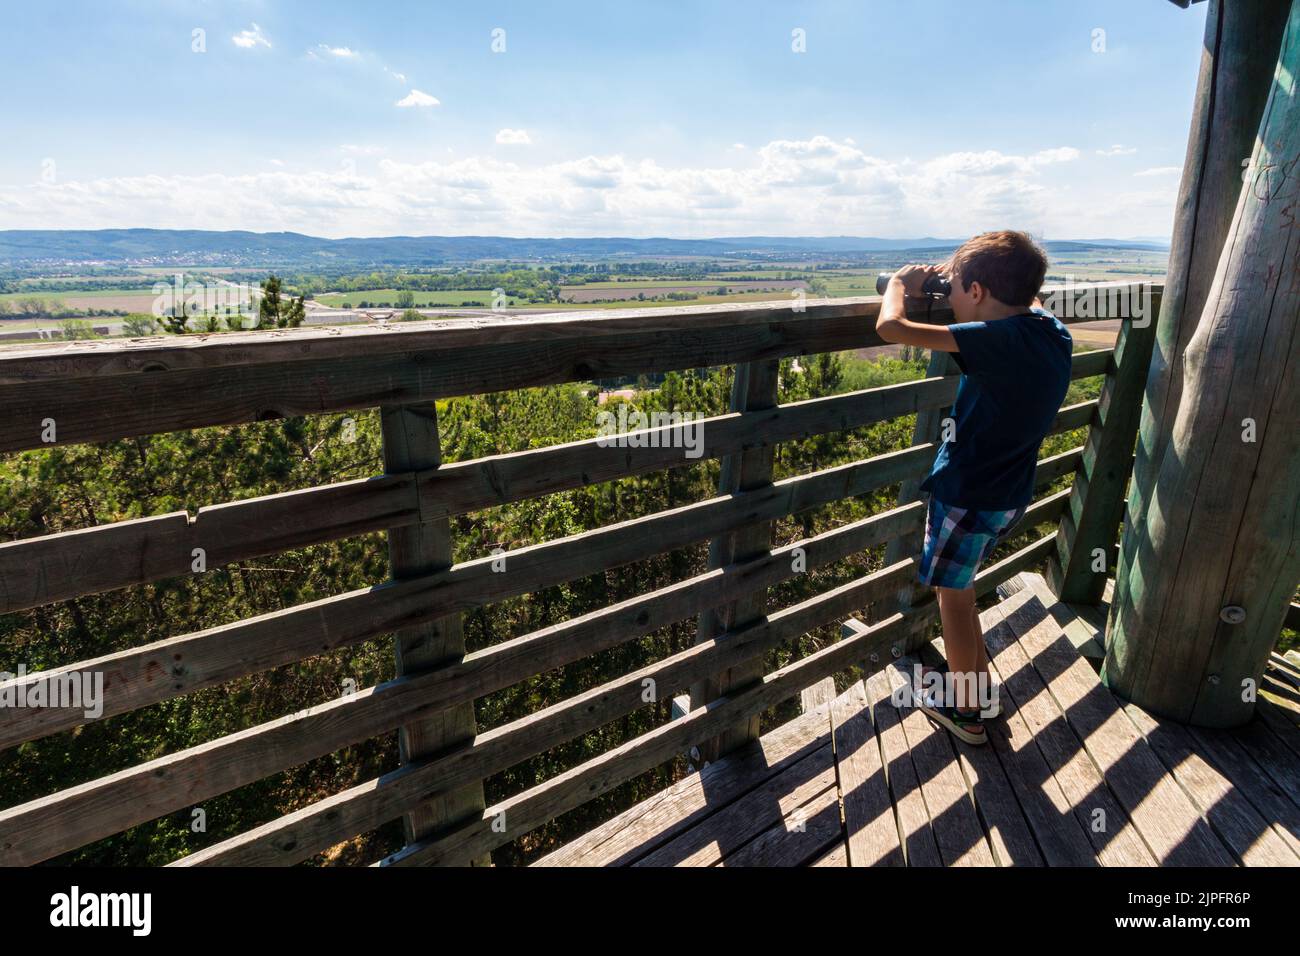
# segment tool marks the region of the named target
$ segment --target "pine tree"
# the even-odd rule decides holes
[[[281,318],[281,280],[273,274],[260,284],[263,293],[259,306],[259,317],[257,328],[262,329],[284,327]]]

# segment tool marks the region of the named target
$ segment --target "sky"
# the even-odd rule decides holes
[[[695,2],[292,2],[288,0],[118,0],[114,3],[4,0],[0,92],[0,229],[178,228],[297,232],[320,236],[444,235],[698,237],[759,235],[794,236],[960,237],[991,228],[1026,228],[1042,239],[1168,237],[1187,138],[1207,3],[1184,10],[1165,0],[912,0]]]

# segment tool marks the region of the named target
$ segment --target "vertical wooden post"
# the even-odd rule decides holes
[[[1142,397],[1154,343],[1161,296],[1152,293],[1150,302],[1140,302],[1143,317],[1134,319],[1134,309],[1122,321],[1111,366],[1105,377],[1099,402],[1074,479],[1068,508],[1062,515],[1056,540],[1057,556],[1048,563],[1048,581],[1061,601],[1096,604],[1101,600],[1107,578],[1115,573],[1113,554],[1124,510],[1126,491],[1132,468]]]
[[[1300,429],[1294,427],[1300,392],[1300,175],[1300,0],[1292,2],[1275,73],[1240,198],[1203,312],[1183,356],[1184,380],[1175,417],[1161,423],[1160,458],[1153,462],[1145,524],[1133,544],[1129,582],[1116,599],[1102,677],[1116,692],[1157,713],[1204,726],[1231,726],[1248,720],[1254,711],[1254,694],[1300,577]]]
[[[753,411],[771,408],[777,404],[779,361],[774,359],[736,365],[730,407],[733,412]],[[722,460],[718,492],[723,495],[752,490],[772,483],[774,448],[770,446],[730,454]],[[754,559],[770,551],[772,540],[772,521],[762,521],[736,529],[711,541],[708,564],[711,569]],[[722,607],[702,612],[697,621],[697,644],[763,617],[766,605],[766,593],[761,590]],[[718,697],[760,680],[763,675],[763,657],[754,659],[691,686],[691,707],[697,708]],[[701,761],[711,761],[751,740],[758,740],[760,715],[755,714],[744,722],[698,745]]]
[[[951,406],[918,410],[911,444],[915,445],[939,441],[944,418],[951,414]],[[924,528],[891,539],[886,547],[885,567],[909,557],[920,557],[923,543]],[[926,374],[927,379],[959,374],[959,369],[950,352],[931,351]],[[906,610],[914,604],[921,586],[913,581],[901,586],[897,594],[897,610]],[[898,499],[899,507],[919,499],[921,479],[909,479],[902,482]]]
[[[1144,586],[1134,565],[1139,546],[1146,536],[1156,473],[1165,450],[1169,428],[1178,409],[1184,386],[1184,356],[1201,316],[1237,204],[1246,163],[1253,151],[1261,114],[1271,86],[1279,43],[1290,6],[1289,0],[1262,0],[1252,3],[1227,3],[1210,0],[1206,15],[1205,38],[1182,179],[1178,196],[1167,276],[1142,407],[1133,476],[1124,523],[1108,637],[1113,631],[1116,608],[1138,602]]]
[[[392,473],[437,467],[442,463],[435,404],[401,406],[385,406],[380,409],[385,472]],[[441,571],[452,565],[451,522],[447,517],[388,530],[391,576],[397,580]],[[460,613],[401,630],[394,635],[397,675],[414,673],[462,658],[466,653]],[[476,732],[473,702],[443,710],[399,728],[399,753],[403,763],[474,737]],[[481,782],[438,796],[407,813],[403,820],[407,842],[412,842],[484,809],[484,796]],[[475,865],[491,865],[489,856],[471,862]]]

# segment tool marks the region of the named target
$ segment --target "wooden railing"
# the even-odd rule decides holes
[[[104,719],[387,634],[396,639],[396,679],[0,812],[0,864],[37,863],[394,729],[401,733],[401,768],[183,858],[178,864],[292,864],[398,818],[406,819],[407,846],[386,864],[466,864],[697,745],[715,756],[757,735],[758,716],[823,678],[857,665],[871,670],[917,645],[936,616],[932,597],[898,603],[915,577],[916,557],[897,553],[881,569],[790,607],[769,610],[764,594],[782,581],[891,541],[916,539],[925,507],[910,498],[938,448],[933,437],[905,449],[773,482],[771,452],[777,444],[950,406],[958,383],[952,375],[777,406],[775,364],[782,357],[880,345],[873,330],[878,298],[725,306],[222,335],[72,343],[0,353],[0,451],[66,444],[378,406],[382,411],[385,475],[0,544],[0,614],[191,573],[198,553],[207,568],[377,530],[388,531],[392,581],[23,677],[27,689],[72,674],[104,676]],[[719,496],[657,514],[453,565],[449,517],[599,482],[695,463],[669,440],[612,449],[596,439],[461,462],[441,463],[434,400],[478,392],[737,363],[732,411],[703,421],[703,457],[724,459]],[[630,600],[467,654],[459,628],[462,612],[705,541],[712,542],[708,571]],[[695,646],[512,723],[476,734],[473,702],[519,682],[694,617],[700,621]],[[1093,426],[1088,444],[1039,461],[1037,486],[1107,463],[1109,495],[1133,443],[1127,415],[1109,437],[1111,402],[1140,394],[1146,364],[1128,338],[1120,347],[1075,354],[1073,377],[1108,376],[1100,400],[1061,409],[1053,433]],[[689,687],[695,696],[686,715],[497,804],[484,807],[483,780],[645,706],[647,680],[662,699]],[[1022,528],[1061,525],[978,575],[981,594],[1020,571],[1052,560],[1069,569],[1076,541],[1104,540],[1110,512],[1077,485],[1035,501]],[[772,521],[898,483],[905,487],[898,507],[783,547],[772,547]],[[872,605],[893,608],[865,631],[769,674],[761,670],[766,650]],[[0,749],[72,729],[89,721],[77,708],[0,708]]]

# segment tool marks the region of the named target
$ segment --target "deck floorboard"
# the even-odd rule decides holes
[[[834,696],[828,684],[803,696],[809,711],[630,808],[543,858],[533,865],[748,866],[1040,866],[1193,865],[1300,866],[1300,731],[1274,677],[1251,724],[1227,732],[1189,728],[1155,717],[1109,693],[1084,655],[1079,608],[1055,603],[1039,575],[1023,574],[1000,591],[1001,601],[981,614],[1002,713],[986,722],[989,744],[975,747],[959,742],[912,706],[897,706],[918,662],[942,653],[941,642],[888,664]]]

